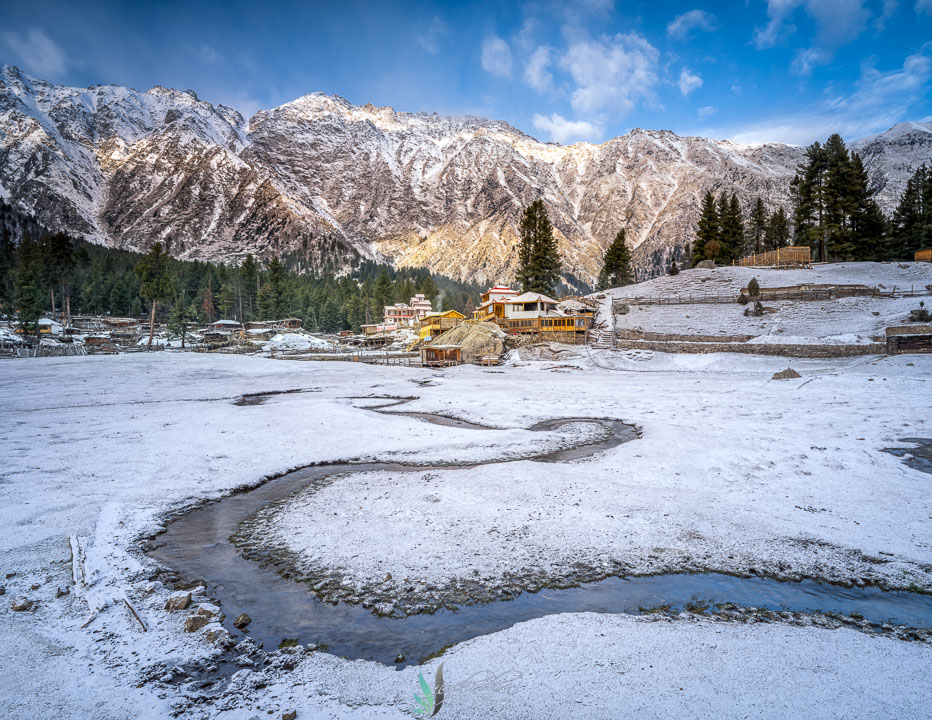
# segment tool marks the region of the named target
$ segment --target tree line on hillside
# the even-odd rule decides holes
[[[238,265],[172,259],[158,243],[145,254],[99,246],[58,233],[42,233],[37,239],[27,234],[15,242],[8,224],[0,223],[0,315],[11,317],[17,312],[20,322],[35,329],[41,316],[51,313],[107,315],[139,318],[144,314],[173,323],[206,323],[223,318],[245,321],[298,317],[306,329],[333,332],[346,329],[358,331],[363,323],[382,321],[384,305],[408,301],[416,293],[423,293],[439,309],[468,313],[476,303],[480,286],[455,281],[420,268],[396,269],[369,261],[361,261],[355,269],[340,276],[296,272],[275,256],[264,265],[249,254]],[[0,215],[11,210],[0,206]]]
[[[702,202],[695,240],[687,251],[691,267],[708,258],[719,264],[729,264],[751,254],[778,249],[789,245],[810,246],[814,260],[825,262],[911,260],[915,250],[929,245],[932,238],[932,173],[923,165],[912,176],[892,218],[886,218],[874,198],[862,160],[858,154],[848,150],[839,134],[832,134],[824,144],[816,142],[808,147],[791,184],[791,215],[782,206],[768,212],[760,196],[745,213],[736,195],[706,193]]]

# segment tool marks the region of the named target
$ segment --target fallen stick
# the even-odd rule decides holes
[[[147,628],[145,624],[136,610],[124,592],[122,597],[123,601],[132,614],[138,622],[142,628],[143,632],[147,632]]]
[[[98,610],[94,610],[90,615],[81,627],[83,629],[87,628],[96,618],[98,614]]]

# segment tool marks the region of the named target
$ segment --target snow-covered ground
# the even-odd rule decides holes
[[[239,356],[165,353],[7,361],[0,379],[0,581],[7,591],[0,601],[0,697],[9,717],[163,718],[180,709],[186,717],[250,718],[297,708],[300,717],[411,717],[418,670],[347,661],[318,652],[291,657],[295,670],[241,670],[231,687],[211,704],[191,704],[199,689],[159,679],[215,651],[201,633],[182,633],[183,615],[162,610],[169,590],[148,584],[154,564],[138,551],[140,539],[157,531],[169,513],[295,467],[326,460],[365,458],[427,463],[481,461],[512,457],[559,444],[558,434],[527,431],[539,419],[579,416],[615,417],[639,425],[644,436],[591,459],[560,465],[516,461],[485,468],[436,471],[429,492],[443,501],[426,503],[419,476],[354,475],[336,482],[325,499],[339,514],[305,515],[319,499],[300,497],[288,510],[295,549],[322,566],[343,568],[351,580],[367,578],[380,558],[379,572],[438,579],[476,570],[492,582],[503,570],[541,567],[556,574],[571,561],[622,560],[634,569],[675,568],[760,569],[849,579],[862,576],[897,586],[932,587],[932,509],[928,477],[881,450],[906,437],[931,437],[928,398],[932,356],[865,357],[854,360],[793,360],[799,380],[771,381],[786,359],[718,354],[694,356],[575,351],[575,360],[514,362],[502,368],[457,367],[444,372],[346,363],[291,362]],[[448,690],[443,717],[788,716],[923,716],[932,698],[925,674],[932,661],[932,647],[841,629],[574,614],[543,618],[455,646],[442,657]],[[359,395],[419,397],[403,409],[448,414],[502,429],[488,431],[439,426],[360,409]],[[70,535],[86,539],[88,588],[72,586]],[[242,394],[282,390],[259,405],[234,405]],[[32,612],[12,612],[11,599],[22,594],[38,603]],[[144,633],[121,601],[125,593],[149,629]],[[474,676],[483,672],[501,679],[481,686]],[[439,661],[423,666],[429,682]]]
[[[883,337],[885,327],[902,323],[922,300],[929,306],[932,297],[850,297],[815,301],[763,301],[769,311],[761,317],[746,316],[744,307],[737,304],[631,304],[629,312],[615,317],[615,329],[668,334],[715,336],[753,336],[752,343],[791,344],[861,344],[874,342]],[[932,286],[932,263],[841,263],[804,269],[786,269],[729,267],[690,270],[638,284],[607,291],[606,309],[611,298],[622,300],[626,298],[727,296],[736,298],[752,278],[757,278],[762,289],[803,285],[863,285],[889,291],[895,289],[927,293]]]
[[[335,347],[332,342],[304,333],[280,333],[275,335],[267,342],[263,344],[263,349],[272,351],[291,350],[331,350]]]
[[[683,271],[676,276],[661,276],[641,283],[608,290],[607,294],[621,299],[625,297],[728,295],[736,297],[752,278],[757,278],[761,288],[773,288],[803,285],[862,285],[888,290],[921,290],[932,283],[932,263],[887,263],[855,262],[816,265],[808,269],[781,269],[765,267],[742,267],[724,266],[713,269],[695,269]]]

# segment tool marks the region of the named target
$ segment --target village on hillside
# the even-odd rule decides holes
[[[381,322],[361,325],[359,334],[346,330],[331,334],[305,331],[300,318],[240,322],[229,318],[180,328],[135,318],[86,315],[43,317],[37,321],[38,343],[14,320],[0,321],[0,353],[18,357],[35,356],[115,354],[154,350],[255,354],[283,358],[447,367],[465,363],[498,366],[511,352],[520,359],[520,348],[551,344],[584,345],[596,349],[645,349],[676,353],[720,351],[810,357],[932,350],[932,323],[924,298],[932,295],[932,263],[925,259],[930,251],[916,252],[917,262],[811,264],[807,248],[791,248],[746,259],[734,266],[717,266],[711,260],[700,263],[695,269],[581,296],[554,299],[540,292],[521,292],[507,285],[495,285],[482,293],[469,317],[456,310],[435,310],[427,297],[417,292],[408,302],[385,305]]]

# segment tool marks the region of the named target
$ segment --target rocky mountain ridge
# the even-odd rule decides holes
[[[735,192],[746,206],[760,193],[770,208],[788,204],[789,183],[804,149],[775,143],[747,145],[640,129],[598,145],[585,143],[563,146],[540,142],[504,122],[353,105],[341,98],[315,92],[245,120],[235,109],[200,101],[195,93],[158,87],[142,92],[118,86],[65,87],[32,78],[13,66],[0,65],[0,194],[47,225],[114,246],[141,250],[160,240],[178,257],[229,261],[250,252],[262,258],[277,253],[306,268],[338,268],[361,256],[385,259],[399,266],[422,266],[461,279],[494,282],[512,279],[516,260],[517,224],[523,207],[541,196],[549,208],[568,279],[589,282],[597,275],[603,251],[620,227],[624,226],[642,274],[658,273],[692,240],[700,198],[707,190]],[[906,123],[851,145],[863,155],[881,204],[889,213],[914,166],[932,158],[932,123]]]

